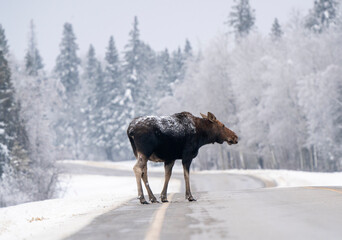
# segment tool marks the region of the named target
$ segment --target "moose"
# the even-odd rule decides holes
[[[153,203],[158,202],[151,189],[148,182],[147,169],[147,161],[164,162],[165,176],[164,185],[160,197],[162,202],[168,202],[167,197],[167,190],[175,160],[181,159],[183,167],[186,190],[185,196],[188,201],[197,201],[192,195],[190,190],[189,173],[191,162],[197,156],[199,148],[204,145],[211,143],[220,143],[227,142],[229,145],[238,143],[238,138],[236,134],[215,118],[214,114],[209,112],[205,115],[201,113],[202,118],[196,117],[188,112],[182,112],[167,116],[147,116],[135,118],[129,125],[127,132],[133,151],[137,161],[133,168],[136,178],[138,193],[138,198],[141,204],[148,204],[144,197],[141,180],[142,178],[149,196],[149,200]]]

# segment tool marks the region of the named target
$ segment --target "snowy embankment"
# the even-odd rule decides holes
[[[98,216],[114,209],[118,207],[131,199],[136,197],[136,182],[132,170],[134,161],[112,163],[112,162],[68,161],[62,161],[75,169],[81,166],[91,167],[99,169],[110,169],[128,171],[132,174],[128,176],[111,176],[88,174],[60,174],[60,198],[50,200],[28,203],[0,209],[0,239],[33,239],[37,240],[44,239],[62,239],[80,230]],[[342,184],[342,173],[321,173],[279,170],[226,170],[224,171],[209,171],[197,172],[193,174],[214,174],[219,173],[240,174],[249,175],[261,179],[265,182],[270,182],[279,187],[312,186],[337,186]],[[150,177],[149,181],[156,193],[161,190],[163,185],[163,179]],[[179,192],[182,183],[179,179],[171,178],[168,192]],[[150,164],[149,171],[154,172],[164,172],[163,166],[160,164],[156,166]],[[182,172],[182,167],[179,161],[175,166],[174,172]]]
[[[60,180],[60,198],[42,201],[27,203],[0,209],[0,239],[12,240],[25,239],[45,240],[62,239],[76,232],[84,227],[98,216],[114,209],[118,207],[131,199],[136,198],[137,193],[136,186],[136,181],[132,169],[134,162],[130,161],[121,163],[101,162],[73,161],[62,161],[70,164],[76,168],[80,165],[97,168],[103,168],[127,170],[131,172],[130,176],[111,176],[75,174],[61,174],[59,178]],[[181,183],[178,179],[170,179],[169,192],[179,192]],[[155,190],[163,188],[163,179],[150,177],[149,181]]]

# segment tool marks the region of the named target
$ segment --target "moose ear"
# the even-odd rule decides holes
[[[202,118],[206,119],[209,118],[205,115],[201,113],[199,114],[203,117]]]
[[[214,116],[215,115],[209,112],[208,113],[208,120],[212,122],[214,122],[216,119],[216,117]]]

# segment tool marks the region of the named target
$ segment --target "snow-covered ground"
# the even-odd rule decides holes
[[[136,182],[133,176],[124,177],[95,175],[78,175],[60,174],[60,198],[36,202],[27,203],[5,208],[0,208],[0,240],[15,240],[24,239],[45,240],[62,239],[76,232],[88,224],[96,217],[120,206],[137,195]],[[96,167],[120,169],[132,171],[134,161],[120,163],[102,162],[72,161],[72,164],[78,164]],[[150,177],[149,181],[153,189],[162,189],[163,185],[163,179]],[[170,179],[169,192],[179,192],[181,183],[178,179]],[[63,161],[71,163],[71,161]]]
[[[15,206],[0,209],[0,239],[33,239],[37,240],[44,239],[62,239],[76,232],[88,224],[96,217],[118,207],[136,196],[136,185],[135,178],[132,176],[123,177],[113,176],[69,174],[60,174],[60,198],[43,201],[27,203]],[[270,182],[274,183],[279,187],[310,186],[338,186],[342,184],[342,173],[321,173],[279,170],[228,170],[224,171],[210,171],[196,172],[196,174],[214,174],[218,173],[245,174]],[[106,168],[132,171],[134,161],[118,162],[63,161],[67,163],[77,164],[101,168]],[[176,178],[171,178],[168,192],[179,192],[182,182]],[[149,182],[157,192],[162,189],[163,179],[150,177]],[[156,165],[149,165],[149,171],[164,171],[163,167],[160,163],[157,167]],[[180,172],[183,170],[179,162],[175,167],[175,172]]]

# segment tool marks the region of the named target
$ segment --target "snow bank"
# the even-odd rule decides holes
[[[98,216],[114,209],[131,199],[136,198],[136,182],[134,176],[125,177],[94,175],[77,175],[61,174],[60,179],[61,195],[63,198],[28,203],[5,208],[0,208],[0,239],[12,240],[25,239],[46,240],[62,239],[80,230]],[[150,177],[149,181],[153,189],[162,189],[163,185],[163,179]],[[176,179],[170,179],[169,192],[179,192],[181,182]],[[113,167],[113,165],[101,161],[100,166]],[[86,162],[87,165],[99,166],[98,163]],[[78,161],[74,164],[82,164],[82,161]]]

